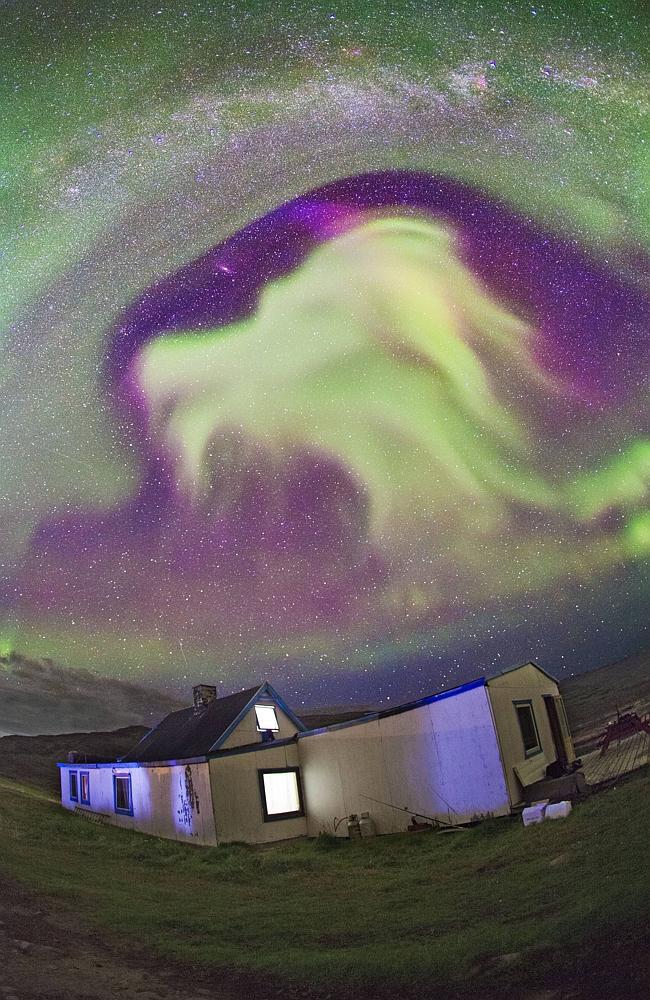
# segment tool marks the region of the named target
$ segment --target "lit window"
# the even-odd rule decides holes
[[[89,772],[82,771],[79,775],[80,801],[83,804],[90,805],[90,800],[89,777]]]
[[[114,790],[114,805],[116,813],[127,815],[133,815],[133,808],[131,784],[131,774],[120,775],[116,774],[113,776]]]
[[[77,771],[69,771],[69,796],[71,801],[78,801],[78,778]]]
[[[257,722],[257,727],[258,731],[279,731],[279,726],[275,709],[273,706],[265,705],[256,705],[255,710]]]
[[[304,815],[298,767],[287,769],[272,769],[259,771],[260,790],[265,821],[272,821]]]
[[[515,705],[524,747],[525,756],[532,756],[542,751],[534,713],[531,702],[514,702]]]

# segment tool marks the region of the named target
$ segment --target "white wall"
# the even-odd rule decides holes
[[[66,765],[60,768],[62,796],[62,804],[69,809],[78,809],[104,815],[114,824],[157,836],[200,844],[216,844],[208,766],[206,762],[188,765],[123,767],[119,766]],[[113,775],[117,774],[131,774],[131,782],[134,816],[114,813]],[[90,779],[90,806],[69,800],[69,770],[88,771]]]
[[[501,749],[512,804],[522,802],[523,790],[514,770],[516,766],[526,771],[529,781],[540,780],[545,777],[546,767],[557,759],[557,753],[543,696],[559,697],[559,689],[556,682],[533,664],[529,663],[490,679],[488,683],[488,689]],[[541,752],[531,757],[526,756],[515,703],[519,701],[531,701],[541,745]],[[567,734],[566,752],[570,761],[576,759],[569,733]]]
[[[456,824],[487,814],[502,815],[509,811],[509,800],[492,715],[485,686],[480,686],[395,715],[298,739],[298,744],[310,835],[316,835],[322,830],[334,832],[334,820],[354,813],[369,812],[379,833],[402,832],[408,825],[412,814],[418,813]],[[344,837],[347,831],[343,822],[336,832]]]
[[[258,769],[298,767],[298,748],[294,742],[286,746],[275,746],[268,744],[258,751],[212,758],[209,762],[217,839],[219,843],[234,841],[245,841],[251,843],[264,843],[307,835],[307,822],[304,816],[281,820],[265,821],[259,784]]]
[[[106,815],[112,823],[155,835],[202,844],[235,841],[263,843],[334,830],[334,821],[354,813],[369,812],[380,834],[405,830],[413,813],[457,824],[488,814],[508,814],[510,805],[487,687],[479,686],[397,714],[355,725],[304,736],[286,745],[260,744],[260,750],[214,757],[209,762],[187,765],[139,767],[65,765],[61,768],[62,802],[65,807],[85,809]],[[259,785],[258,770],[300,766],[306,816],[265,822]],[[134,817],[115,814],[113,800],[113,773],[131,773]],[[91,803],[86,807],[69,800],[68,770],[89,770]],[[343,821],[336,832],[343,837],[347,832]],[[244,725],[241,735],[254,733]]]

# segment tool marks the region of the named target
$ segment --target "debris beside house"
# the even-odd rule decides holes
[[[598,740],[601,756],[605,755],[613,741],[619,742],[637,734],[644,734],[650,737],[650,715],[639,716],[636,711],[629,711],[622,714],[618,712],[615,720],[610,721]]]
[[[570,801],[566,800],[555,803],[551,803],[548,799],[533,804],[522,811],[522,818],[524,826],[536,825],[547,820],[555,820],[568,817],[572,810],[572,805]]]

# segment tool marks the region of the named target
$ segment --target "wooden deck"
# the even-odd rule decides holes
[[[583,765],[583,772],[588,785],[594,787],[612,782],[622,776],[642,767],[650,762],[650,737],[644,733],[637,733],[617,743],[612,743],[604,755],[600,756],[600,749],[582,757]]]

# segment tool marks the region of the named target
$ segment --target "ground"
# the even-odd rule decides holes
[[[616,717],[617,711],[635,710],[640,716],[650,711],[650,650],[646,649],[619,662],[563,680],[560,685],[575,745],[581,755],[595,745],[597,738],[604,730],[608,722]]]
[[[0,778],[0,947],[0,998],[98,1000],[121,995],[149,1000],[239,1000],[250,995],[316,1000],[385,1000],[389,997],[494,1000],[507,995],[520,1000],[617,1000],[647,996],[650,979],[650,870],[647,864],[647,831],[650,820],[650,773],[647,768],[577,807],[567,820],[524,829],[519,819],[491,820],[459,833],[399,835],[360,842],[302,841],[260,849],[237,845],[201,849],[97,824],[63,810],[45,791]]]
[[[340,1000],[353,997],[357,1000],[393,996],[392,991],[323,989],[313,992],[302,985],[289,986],[279,981],[192,969],[145,955],[124,942],[106,940],[80,924],[74,912],[41,895],[27,892],[17,884],[0,878],[0,997],[4,1000],[110,1000],[121,997],[137,1000],[240,1000],[245,996],[281,997],[288,1000]],[[599,979],[596,968],[590,982],[582,982],[579,977],[561,985],[533,987],[518,995],[518,1000],[603,1000],[625,1000],[629,997],[643,997],[625,973],[619,985],[611,981],[612,964],[618,959],[628,965],[631,957],[611,943],[604,980]],[[400,997],[448,999],[502,1000],[503,993],[468,985],[450,993],[442,993],[436,986],[431,992],[400,990]],[[646,971],[650,972],[650,962],[645,958]],[[517,956],[503,958],[513,961]]]
[[[165,975],[150,962],[148,966],[125,958],[125,951],[108,945],[79,926],[73,915],[44,898],[26,893],[15,884],[0,880],[0,994],[4,1000],[36,1000],[106,1000],[110,997],[131,996],[146,1000],[193,1000],[193,994],[173,973]],[[214,995],[212,990],[204,992],[197,989],[194,994],[197,1000]]]
[[[301,987],[287,987],[286,983],[272,982],[241,973],[190,969],[182,964],[162,961],[124,941],[94,932],[80,920],[75,911],[41,894],[27,891],[14,881],[8,881],[0,876],[0,997],[4,1000],[108,1000],[115,997],[134,998],[138,1000],[238,1000],[250,994],[299,1000],[323,998],[323,993],[313,994]]]

